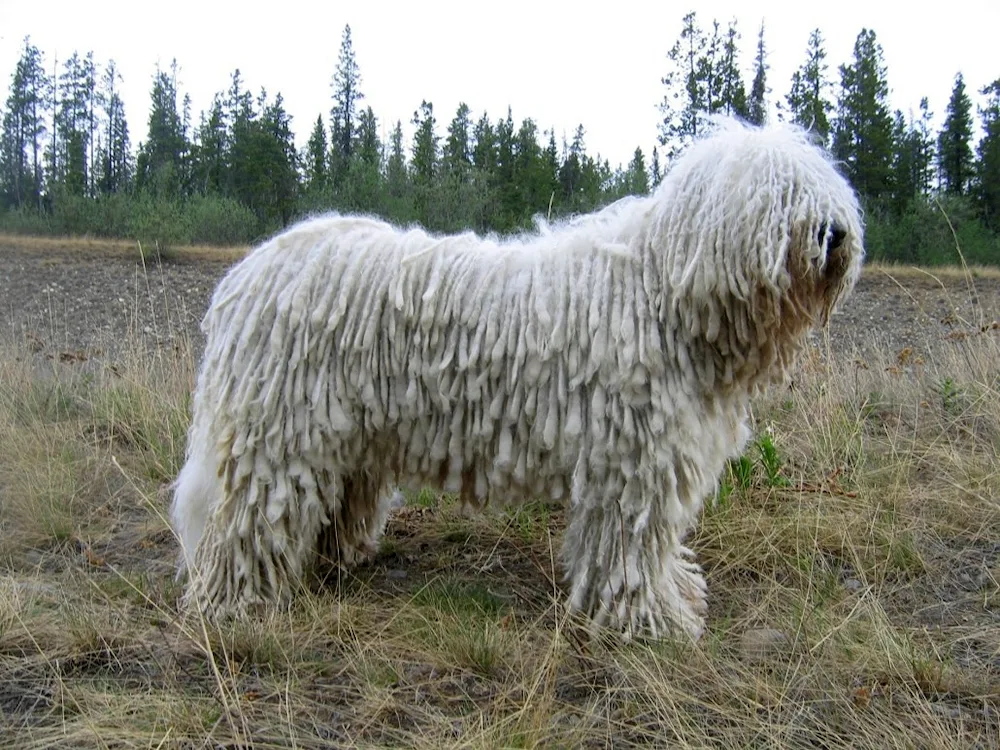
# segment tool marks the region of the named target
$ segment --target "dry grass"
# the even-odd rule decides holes
[[[829,364],[819,351],[805,361],[791,388],[776,390],[755,404],[757,442],[728,473],[692,544],[706,566],[711,592],[710,628],[701,643],[585,643],[563,612],[554,557],[563,521],[561,510],[544,505],[464,519],[447,499],[421,492],[394,518],[379,559],[349,576],[319,573],[290,613],[219,630],[176,617],[179,586],[171,577],[176,548],[164,516],[167,484],[181,462],[194,359],[190,347],[149,352],[137,344],[116,362],[58,362],[11,341],[0,353],[0,743],[22,747],[631,747],[999,747],[1000,738],[1000,354],[992,337],[953,341],[929,362],[903,352]]]
[[[138,244],[131,240],[74,236],[58,237],[14,234],[0,232],[0,247],[11,251],[45,253],[63,253],[75,256],[102,256],[115,255],[133,257],[139,254]],[[901,280],[926,279],[936,280],[977,279],[1000,279],[1000,268],[993,266],[941,266],[926,268],[899,263],[879,261],[866,263],[862,273],[866,276],[888,275]],[[248,247],[224,247],[208,245],[173,246],[169,251],[171,257],[190,261],[207,260],[230,262],[238,260],[248,252]],[[147,258],[156,258],[157,247],[144,247],[143,252]]]
[[[863,271],[864,275],[888,274],[901,279],[911,279],[926,278],[952,280],[981,279],[995,279],[1000,278],[1000,268],[993,266],[960,266],[956,265],[944,266],[937,266],[930,268],[892,262],[880,261],[866,263]]]
[[[114,256],[139,257],[143,255],[149,260],[157,257],[159,248],[146,246],[131,240],[72,236],[60,237],[9,234],[0,232],[0,248],[13,251],[52,254],[65,254],[73,257]],[[221,247],[209,245],[182,245],[169,248],[169,257],[174,260],[191,261],[208,260],[230,262],[240,259],[248,252],[248,247]]]

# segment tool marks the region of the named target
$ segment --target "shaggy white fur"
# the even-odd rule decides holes
[[[351,565],[374,553],[397,485],[434,485],[473,507],[540,497],[568,500],[568,524],[561,550],[572,608],[628,635],[702,632],[706,582],[683,542],[729,458],[739,455],[748,438],[748,399],[759,387],[784,375],[813,324],[823,323],[857,278],[863,256],[861,216],[855,194],[827,157],[802,131],[788,127],[753,129],[729,121],[689,148],[650,197],[623,200],[595,214],[506,240],[473,235],[437,236],[363,217],[328,216],[305,221],[256,249],[221,280],[203,324],[207,345],[195,392],[187,461],[176,482],[172,514],[189,580],[185,598],[209,615],[243,612],[250,605],[288,602],[306,567],[320,555]]]

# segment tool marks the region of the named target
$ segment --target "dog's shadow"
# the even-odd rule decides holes
[[[564,595],[557,551],[564,527],[564,507],[538,503],[465,515],[454,504],[443,501],[429,504],[409,504],[392,511],[377,554],[367,562],[348,570],[329,559],[317,561],[309,581],[310,588],[317,593],[333,592],[344,599],[427,601],[449,608],[477,608],[488,614],[515,614],[529,618],[540,616]]]

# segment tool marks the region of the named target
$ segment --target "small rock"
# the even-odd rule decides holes
[[[408,574],[406,570],[400,569],[394,569],[388,571],[386,575],[391,580],[402,580],[407,578]]]
[[[786,649],[789,640],[785,633],[777,629],[765,628],[746,630],[740,638],[740,649],[744,657],[753,661],[762,661],[775,656]]]
[[[861,581],[855,578],[851,578],[844,581],[844,586],[847,591],[853,594],[859,592],[863,587]]]
[[[945,719],[954,720],[958,720],[962,718],[962,711],[960,707],[943,703],[931,703],[930,708],[932,712]]]

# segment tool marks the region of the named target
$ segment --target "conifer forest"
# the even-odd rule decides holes
[[[751,32],[752,50],[740,49],[744,35],[735,24],[703,19],[692,12],[684,16],[681,34],[672,48],[664,49],[658,142],[637,145],[630,163],[614,165],[587,148],[585,123],[563,138],[528,116],[479,114],[462,102],[450,117],[414,92],[415,109],[411,121],[383,123],[365,100],[363,72],[357,62],[349,25],[343,31],[327,106],[311,123],[294,124],[310,133],[300,149],[281,93],[254,92],[237,67],[205,111],[192,114],[190,99],[177,85],[177,63],[153,74],[147,123],[127,123],[120,90],[124,74],[113,61],[99,62],[91,52],[71,54],[55,70],[43,51],[26,38],[0,113],[0,232],[130,238],[163,246],[196,243],[236,245],[254,242],[305,215],[327,210],[376,214],[398,223],[417,222],[435,231],[513,232],[529,227],[537,215],[555,218],[590,211],[625,196],[654,190],[674,155],[706,125],[706,116],[724,112],[758,124],[774,118],[807,126],[826,144],[863,198],[869,258],[927,265],[958,262],[957,248],[968,263],[1000,264],[1000,81],[967,81],[957,71],[946,111],[935,118],[924,98],[914,113],[889,108],[889,72],[875,30],[860,29],[849,60],[828,60],[823,32],[816,28],[803,43],[802,63],[788,81],[770,80],[765,26]]]

